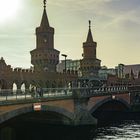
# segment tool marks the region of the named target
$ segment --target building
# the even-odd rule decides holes
[[[89,28],[86,42],[83,43],[83,59],[81,60],[66,60],[67,55],[63,55],[65,58],[64,62],[63,60],[58,66],[59,61],[59,57],[60,51],[54,48],[54,28],[50,26],[47,14],[46,7],[46,0],[44,0],[42,19],[41,20],[40,26],[37,27],[35,31],[36,35],[36,46],[34,50],[30,51],[31,57],[31,64],[34,66],[28,69],[19,68],[15,68],[13,69],[9,64],[8,66],[2,57],[0,60],[0,89],[12,89],[14,84],[15,86],[16,84],[17,89],[21,89],[22,85],[24,84],[26,89],[28,89],[32,86],[46,88],[54,88],[67,86],[71,83],[77,83],[72,81],[78,81],[79,79],[83,82],[85,78],[90,79],[98,79],[98,72],[100,68],[100,66],[101,60],[97,59],[96,54],[96,50],[97,44],[93,39],[92,33],[91,30],[91,23],[89,20]]]
[[[131,78],[133,74],[133,78],[136,78],[134,79],[138,78],[140,71],[140,64],[128,65],[120,64],[115,68],[117,69],[117,73],[119,78]]]
[[[57,66],[57,72],[59,72],[63,73],[65,70],[65,62],[66,64],[66,69],[67,71],[70,64],[69,63],[73,60],[69,59],[65,59],[67,60],[61,60],[59,64]]]
[[[99,70],[98,75],[99,73],[99,78],[103,80],[107,80],[107,79],[109,75],[116,76],[117,74],[116,69],[112,68],[103,67]]]
[[[125,65],[124,68],[124,72],[125,78],[127,75],[131,75],[133,72],[134,78],[138,78],[138,77],[140,70],[140,64],[136,64],[134,65]]]
[[[32,68],[28,69],[18,68],[12,69],[11,66],[6,64],[5,60],[2,57],[0,60],[0,89],[12,89],[14,84],[15,86],[16,84],[17,89],[21,89],[22,85],[24,84],[26,89],[29,89],[30,86],[40,87],[44,88],[48,88],[65,87],[67,82],[67,84],[77,79],[77,73],[73,71],[69,71],[68,73],[60,73],[56,71],[56,65],[58,64],[59,60],[59,54],[60,52],[54,48],[54,28],[52,28],[49,24],[49,22],[46,9],[46,1],[44,1],[44,5],[42,18],[41,21],[40,26],[36,28],[36,48],[30,52],[31,56],[31,62],[33,66]]]
[[[35,70],[37,71],[41,71],[46,70],[50,72],[55,72],[56,70],[56,66],[59,62],[59,54],[60,52],[58,50],[54,49],[54,28],[50,27],[46,11],[46,5],[44,5],[44,9],[42,18],[40,26],[36,28],[36,48],[30,52],[31,56],[31,62],[33,65]]]
[[[117,64],[119,65],[115,68],[117,71],[118,78],[125,78],[124,69],[125,65],[123,64]]]
[[[80,64],[80,60],[75,60],[67,59],[66,62],[66,70],[69,71],[77,71],[78,75],[78,77],[81,77]],[[57,66],[57,71],[59,72],[63,72],[65,69],[65,60],[62,60]]]
[[[116,68],[115,66],[116,72],[116,76],[114,75],[109,75],[107,79],[107,84],[110,85],[134,85],[132,84],[139,85],[140,83],[140,64],[130,65],[119,64]]]
[[[82,64],[80,64],[81,66],[80,67],[82,75],[82,77],[89,78],[94,77],[92,78],[97,78],[98,76],[98,72],[100,68],[100,66],[101,60],[97,59],[96,54],[97,43],[93,40],[91,29],[91,23],[89,20],[89,29],[86,42],[83,43],[83,59],[79,62]]]

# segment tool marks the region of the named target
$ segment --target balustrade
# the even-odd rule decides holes
[[[128,87],[124,86],[111,86],[107,87],[99,87],[101,88],[96,87],[92,88],[88,87],[74,88],[42,88],[40,92],[36,90],[30,91],[32,90],[26,89],[24,91],[20,90],[13,90],[9,89],[4,90],[0,90],[0,102],[5,101],[23,100],[27,100],[30,99],[30,100],[34,99],[47,98],[45,99],[53,98],[51,99],[60,98],[65,98],[67,97],[72,98],[77,96],[80,97],[88,97],[97,96],[101,96],[109,94],[120,93],[127,93],[124,91],[128,91]]]

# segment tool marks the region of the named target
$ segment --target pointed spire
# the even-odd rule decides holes
[[[131,68],[130,74],[130,78],[133,79],[134,79],[134,74],[132,69]]]
[[[89,20],[89,30],[91,27],[91,20]]]
[[[44,5],[44,9],[42,18],[41,23],[41,25],[39,26],[44,27],[49,27],[49,23],[46,11],[46,0],[43,1]]]
[[[91,29],[91,21],[89,19],[89,29],[87,38],[86,42],[90,43],[94,42],[93,39]]]
[[[43,1],[44,5],[44,9],[46,9],[46,0]]]

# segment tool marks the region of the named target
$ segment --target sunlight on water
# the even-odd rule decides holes
[[[110,139],[110,140],[114,139],[121,140],[140,140],[140,121],[123,121],[125,122],[118,123],[114,123],[107,127],[103,127],[99,128],[95,131],[95,138],[92,139],[94,140],[106,140]]]

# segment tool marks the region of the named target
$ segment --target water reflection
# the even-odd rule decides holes
[[[48,125],[38,124],[19,124],[18,126],[14,126],[14,131],[12,130],[13,133],[15,130],[15,133],[13,136],[15,137],[9,140],[115,140],[130,140],[134,139],[135,140],[139,140],[140,138],[140,121],[136,121],[130,120],[132,121],[123,121],[115,123],[115,122],[105,126],[101,126],[95,129],[96,128],[88,127],[72,127],[56,125],[57,126],[52,125]],[[20,128],[18,127],[21,126]]]
[[[93,139],[99,140],[103,139],[106,140],[110,139],[113,140],[111,139],[124,140],[130,140],[135,139],[139,140],[140,138],[140,121],[136,121],[130,120],[132,121],[124,121],[116,123],[113,123],[108,126],[104,127],[101,127],[97,128],[95,132],[94,133],[94,137]]]
[[[10,138],[10,130],[12,133],[12,138],[9,140],[92,140],[91,130],[95,129],[93,128],[88,126],[84,127],[63,126],[59,125],[50,125],[36,124],[32,123],[34,124],[27,124],[23,125],[23,124],[16,126],[14,126],[14,130],[8,127],[5,129],[9,131],[8,134]],[[21,127],[18,126],[20,125]],[[16,133],[13,133],[14,132]]]

